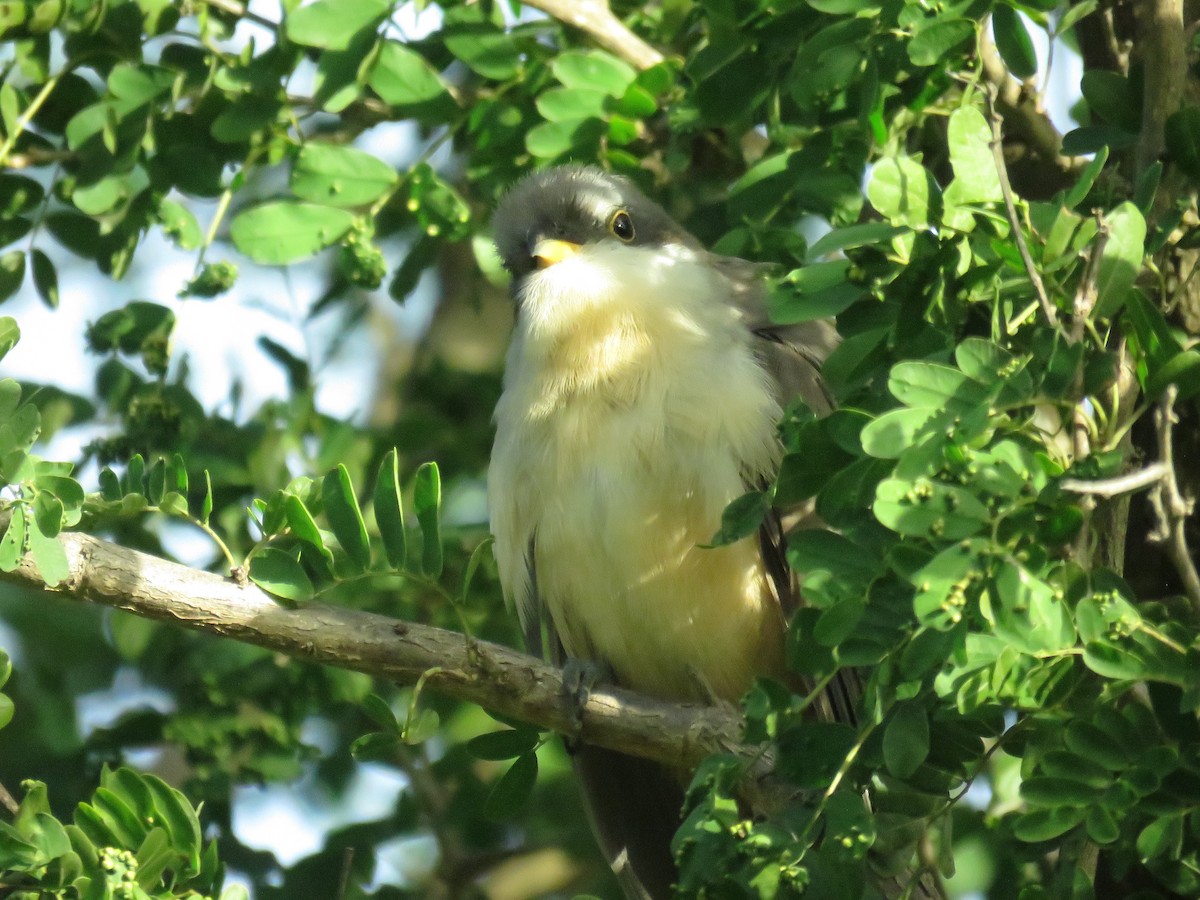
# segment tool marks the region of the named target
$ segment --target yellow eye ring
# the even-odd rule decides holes
[[[620,240],[626,243],[631,243],[635,237],[635,229],[631,218],[628,212],[622,209],[613,213],[608,222],[608,231]]]

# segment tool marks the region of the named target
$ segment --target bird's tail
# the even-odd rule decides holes
[[[677,873],[669,846],[679,825],[684,796],[679,775],[665,766],[617,752],[590,746],[579,746],[573,754],[574,765],[583,789],[585,801],[596,837],[628,900],[669,900]]]

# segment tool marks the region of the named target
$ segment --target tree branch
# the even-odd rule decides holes
[[[591,692],[578,716],[567,698],[560,671],[535,658],[492,643],[470,639],[458,633],[360,611],[314,603],[290,609],[256,587],[177,564],[80,533],[64,531],[56,539],[67,555],[70,576],[58,586],[48,586],[28,555],[13,572],[0,573],[0,579],[246,642],[304,660],[359,672],[409,685],[425,674],[425,684],[442,693],[598,746],[654,760],[674,768],[689,769],[714,752],[732,752],[745,757],[755,778],[770,771],[771,759],[761,757],[761,748],[740,745],[741,716],[735,709],[654,701],[619,688],[600,686]],[[0,515],[0,532],[8,518]]]
[[[791,800],[799,791],[772,775],[774,756],[762,747],[740,744],[741,716],[734,708],[658,702],[616,687],[601,686],[591,691],[580,709],[567,696],[561,671],[523,653],[446,630],[315,602],[289,609],[251,583],[242,584],[76,532],[62,532],[56,539],[66,555],[70,575],[58,585],[47,585],[28,554],[12,572],[0,572],[1,580],[260,646],[305,661],[324,664],[410,685],[424,676],[424,684],[444,694],[591,744],[649,759],[680,770],[691,770],[708,755],[720,752],[737,754],[746,764],[740,795],[755,813],[767,814]],[[941,898],[927,871],[899,875],[880,875],[877,885],[884,898]],[[0,514],[0,533],[7,523],[8,513]]]
[[[1134,492],[1154,485],[1162,480],[1166,472],[1166,465],[1160,461],[1152,464],[1143,469],[1120,476],[1099,480],[1063,479],[1060,483],[1061,488],[1072,493],[1089,494],[1109,498],[1122,494]]]
[[[1187,74],[1186,44],[1183,17],[1183,0],[1141,0],[1138,5],[1138,52],[1144,62],[1143,117],[1136,158],[1136,172],[1141,172],[1159,157],[1164,147],[1164,128],[1167,118],[1180,107]]]
[[[663,61],[663,55],[632,32],[610,11],[606,0],[522,0],[524,5],[538,9],[555,19],[577,28],[589,34],[599,45],[641,70],[649,68]]]
[[[1163,544],[1181,579],[1185,593],[1195,611],[1200,613],[1200,575],[1186,541],[1186,523],[1194,508],[1194,501],[1182,495],[1176,479],[1173,452],[1173,426],[1177,420],[1173,409],[1179,388],[1173,384],[1168,386],[1155,412],[1159,457],[1166,470],[1157,488],[1150,496],[1157,520],[1155,529],[1149,536],[1149,540]]]

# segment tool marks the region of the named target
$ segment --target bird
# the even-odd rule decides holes
[[[566,165],[534,171],[504,194],[492,218],[498,257],[510,274],[516,317],[494,420],[496,432],[488,475],[488,503],[499,579],[506,599],[516,607],[530,651],[599,666],[620,686],[665,700],[736,703],[760,675],[787,681],[783,636],[797,595],[784,559],[784,540],[777,516],[767,516],[758,535],[711,547],[725,508],[739,496],[770,484],[784,455],[777,424],[795,396],[821,416],[834,406],[818,370],[838,338],[828,320],[778,328],[767,318],[764,266],[711,252],[629,179],[593,166]],[[623,755],[584,746],[574,757],[590,803],[594,829],[628,897],[669,897],[673,871],[669,848],[682,800],[679,775]],[[651,799],[661,799],[662,814],[648,813]]]

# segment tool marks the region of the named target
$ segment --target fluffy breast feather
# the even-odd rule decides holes
[[[753,538],[723,549],[701,549],[717,528],[724,507],[758,477],[770,473],[779,459],[774,426],[779,412],[769,380],[752,351],[749,332],[723,294],[728,285],[688,250],[592,247],[529,278],[508,363],[504,392],[496,411],[497,435],[489,481],[489,496],[501,581],[526,621],[535,614],[528,551],[535,548],[537,589],[570,655],[607,661],[624,684],[664,696],[687,697],[710,692],[736,699],[756,672],[777,668],[782,627]]]

